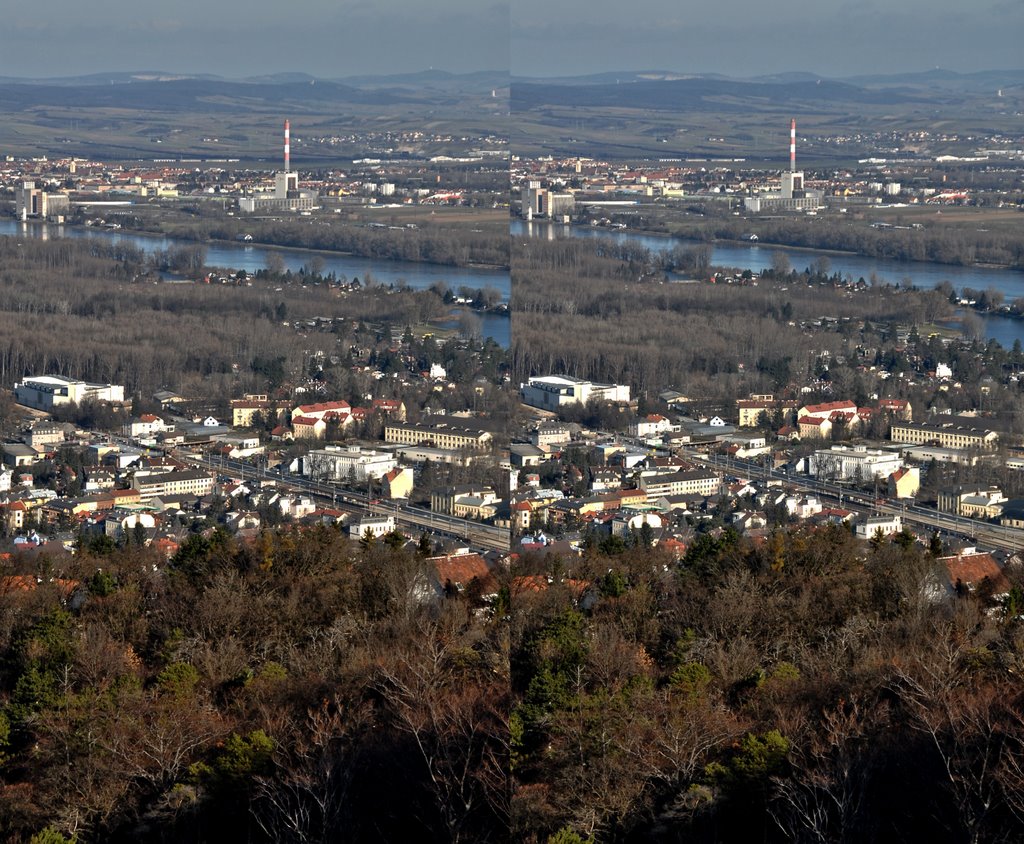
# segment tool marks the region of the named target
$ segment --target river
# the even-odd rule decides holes
[[[506,270],[440,265],[358,257],[331,252],[296,249],[278,249],[250,244],[217,242],[206,244],[206,262],[208,266],[255,272],[266,267],[268,253],[279,252],[286,268],[296,272],[317,255],[323,260],[323,273],[335,273],[337,277],[345,276],[348,280],[372,278],[376,283],[386,285],[404,283],[412,289],[426,289],[441,280],[455,293],[462,287],[474,290],[493,288],[500,291],[503,301],[508,303],[510,294],[510,274]],[[30,223],[22,224],[13,220],[0,220],[0,235],[24,236],[47,240],[52,238],[95,239],[111,243],[128,243],[150,254],[175,247],[196,245],[194,241],[99,228]],[[507,348],[510,341],[510,317],[496,314],[481,315],[482,333]]]
[[[820,258],[828,258],[830,271],[868,280],[874,275],[880,281],[897,284],[907,277],[916,287],[928,289],[947,279],[959,292],[966,288],[981,290],[992,288],[1001,292],[1007,302],[1024,296],[1024,272],[990,267],[968,267],[925,262],[870,258],[857,255],[756,244],[730,243],[713,243],[711,262],[714,266],[735,267],[759,272],[772,266],[773,253],[782,251],[789,257],[792,267],[801,271]],[[540,237],[550,239],[568,236],[636,241],[652,251],[663,251],[678,245],[693,246],[699,242],[678,238],[631,234],[626,231],[596,227],[553,225],[513,220],[511,230],[513,235]],[[985,322],[986,339],[995,339],[1006,348],[1012,347],[1015,340],[1020,339],[1024,344],[1024,321],[997,315],[979,314]]]

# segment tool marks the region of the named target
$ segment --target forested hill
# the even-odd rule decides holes
[[[634,108],[675,111],[713,106],[716,111],[738,112],[747,111],[753,106],[784,105],[800,112],[806,109],[819,109],[825,103],[830,109],[857,104],[903,104],[913,101],[913,97],[907,94],[888,90],[874,90],[839,82],[824,80],[769,83],[713,79],[639,80],[625,84],[562,85],[533,81],[512,83],[512,109],[526,111],[548,105],[611,108]]]

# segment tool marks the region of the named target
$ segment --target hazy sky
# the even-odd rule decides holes
[[[959,71],[1024,67],[1024,0],[718,0],[351,0],[44,0],[40,3],[6,3],[0,22],[0,76],[54,76],[132,69],[215,73],[231,77],[296,70],[324,77],[422,70],[429,67],[457,71],[510,69],[518,75],[551,75],[646,69],[750,75],[802,69],[829,76],[942,67]]]
[[[927,69],[937,66],[961,72],[1024,67],[1024,0],[734,0],[690,1],[648,0],[512,0],[512,72],[517,75],[583,74],[611,70],[661,69],[688,72],[714,72],[743,76],[794,70],[812,71],[826,77]]]
[[[295,71],[325,77],[417,71],[432,67],[456,72],[509,69],[509,6],[505,0],[243,0],[44,0],[40,3],[5,3],[0,19],[0,75],[42,77],[114,71],[147,70],[212,73],[229,76]]]

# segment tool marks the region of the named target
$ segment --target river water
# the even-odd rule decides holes
[[[508,302],[510,294],[510,274],[504,270],[448,266],[358,257],[329,252],[295,249],[278,249],[241,243],[206,243],[206,265],[253,273],[266,267],[268,253],[279,252],[286,268],[296,272],[317,255],[323,260],[323,274],[332,273],[350,280],[371,278],[375,283],[386,285],[404,283],[412,289],[426,289],[441,280],[455,293],[461,288],[478,290],[491,287],[501,292],[503,301]],[[100,228],[38,224],[23,224],[13,220],[0,220],[0,235],[23,236],[41,239],[62,238],[96,239],[111,243],[128,243],[150,254],[176,247],[197,245],[193,241]],[[510,343],[510,317],[494,314],[480,314],[483,336],[490,337],[507,349]]]
[[[882,281],[896,284],[908,278],[918,287],[929,288],[947,279],[959,292],[965,288],[1000,290],[1008,302],[1024,296],[1024,272],[984,267],[966,267],[923,262],[908,262],[756,244],[712,244],[712,264],[761,271],[771,266],[774,252],[786,252],[794,269],[803,270],[822,257],[829,259],[830,271],[868,280],[873,276]],[[251,272],[266,268],[267,253],[279,252],[287,268],[297,273],[314,255],[323,259],[323,272],[364,280],[369,277],[381,284],[405,284],[414,289],[425,289],[442,280],[453,292],[462,287],[474,290],[490,287],[500,291],[504,301],[508,303],[511,287],[510,274],[504,270],[445,266],[367,258],[313,250],[281,249],[238,243],[207,244],[207,265]],[[195,245],[192,241],[106,229],[19,223],[13,220],[0,220],[0,235],[22,236],[46,239],[63,237],[97,239],[112,243],[128,243],[150,254],[177,246]],[[636,241],[652,251],[662,251],[677,245],[692,246],[698,242],[677,238],[640,235],[594,227],[573,227],[512,220],[511,233],[517,236],[607,238]],[[982,314],[988,339],[995,339],[1007,349],[1019,338],[1024,344],[1024,320]],[[510,345],[511,324],[507,315],[482,314],[482,336],[491,337],[505,348]]]
[[[897,284],[908,278],[916,287],[928,289],[947,279],[959,292],[966,288],[981,290],[991,288],[1002,292],[1007,303],[1024,296],[1024,272],[990,267],[967,267],[924,262],[868,258],[863,256],[756,244],[728,243],[714,243],[712,247],[711,263],[716,266],[733,267],[759,272],[771,267],[774,253],[782,252],[788,255],[792,268],[802,271],[821,257],[827,258],[830,264],[830,272],[870,280],[873,274],[879,281]],[[591,227],[553,225],[513,220],[511,230],[513,235],[539,237],[550,239],[570,236],[588,238],[607,238],[636,241],[652,251],[663,251],[679,245],[694,246],[699,242],[678,238],[631,234],[625,231]],[[1020,339],[1024,344],[1024,321],[996,315],[979,314],[985,322],[986,339],[995,339],[1006,348],[1012,347],[1015,340]]]

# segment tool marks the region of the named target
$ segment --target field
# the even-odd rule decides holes
[[[890,133],[931,132],[930,155],[973,153],[979,138],[1018,134],[1024,91],[1019,84],[1007,88],[1002,98],[994,96],[995,86],[964,90],[946,87],[908,86],[857,86],[824,81],[819,83],[763,84],[693,79],[664,82],[631,81],[627,84],[563,85],[525,81],[512,85],[513,149],[522,155],[573,155],[615,158],[740,158],[748,162],[785,161],[788,149],[789,118],[798,119],[801,161],[808,167],[825,164],[848,165],[865,156],[876,155]]]
[[[276,161],[280,147],[281,125],[285,117],[291,119],[294,160],[309,166],[329,166],[380,148],[380,153],[425,155],[452,154],[478,146],[480,138],[505,135],[505,101],[491,97],[491,87],[473,83],[455,91],[422,90],[361,90],[328,82],[315,84],[256,84],[185,80],[170,82],[142,82],[104,86],[5,85],[0,98],[0,151],[19,156],[74,156],[104,160],[201,159],[239,159],[244,162]]]

